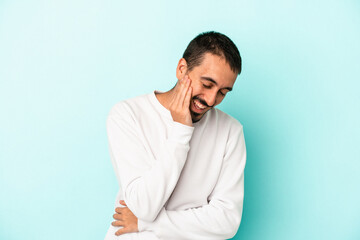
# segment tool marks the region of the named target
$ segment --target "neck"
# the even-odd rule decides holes
[[[156,93],[155,95],[160,103],[162,105],[167,109],[169,110],[169,106],[172,99],[173,99],[174,93],[174,88],[166,92],[162,93]]]

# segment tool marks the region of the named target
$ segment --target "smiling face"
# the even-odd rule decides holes
[[[193,68],[192,70],[188,71],[185,58],[180,59],[177,69],[177,78],[182,79],[187,74],[191,80],[192,94],[192,98],[190,104],[190,112],[194,123],[200,120],[208,110],[221,103],[227,93],[232,90],[234,84],[238,74],[232,71],[229,64],[225,60],[225,58],[209,53],[205,53],[202,61],[200,65]]]

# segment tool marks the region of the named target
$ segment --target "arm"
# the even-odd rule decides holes
[[[124,199],[131,211],[139,218],[149,221],[154,220],[172,192],[177,182],[186,159],[189,148],[189,141],[193,132],[193,128],[174,122],[168,138],[165,143],[161,157],[158,159],[152,159],[145,149],[135,130],[136,126],[128,120],[122,119],[118,114],[111,112],[107,121],[107,130],[110,152],[113,165],[120,184],[122,187]]]
[[[240,224],[242,214],[244,190],[244,170],[246,159],[246,151],[243,130],[242,127],[237,129],[235,134],[229,140],[226,153],[224,157],[224,161],[218,181],[213,191],[209,197],[209,204],[200,207],[183,210],[168,211],[163,208],[157,218],[152,222],[145,221],[141,219],[138,220],[139,231],[152,230],[160,239],[223,239],[233,237],[236,233]]]
[[[174,121],[170,127],[169,133],[158,159],[154,159],[142,142],[138,132],[136,123],[133,119],[127,105],[123,103],[116,106],[111,110],[107,120],[107,130],[110,152],[112,161],[120,186],[122,187],[124,199],[128,207],[134,214],[138,218],[147,221],[153,221],[156,217],[170,196],[177,182],[186,160],[189,149],[189,144],[194,128],[185,124],[191,124],[191,119],[189,108],[191,89],[189,86],[189,81],[182,81],[177,84],[174,100],[171,105],[172,111],[171,111]]]

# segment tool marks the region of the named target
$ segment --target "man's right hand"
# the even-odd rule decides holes
[[[177,84],[174,89],[172,100],[170,102],[169,109],[171,113],[173,120],[180,123],[190,126],[192,126],[192,120],[189,107],[192,93],[192,89],[190,86],[191,81],[188,76],[187,74],[183,79],[179,80]]]

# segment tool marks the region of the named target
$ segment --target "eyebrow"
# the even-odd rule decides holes
[[[217,86],[218,85],[216,81],[213,79],[209,77],[203,76],[199,77],[204,80],[209,81],[213,83]],[[229,92],[233,90],[232,89],[231,87],[226,87],[223,89],[227,89]]]

